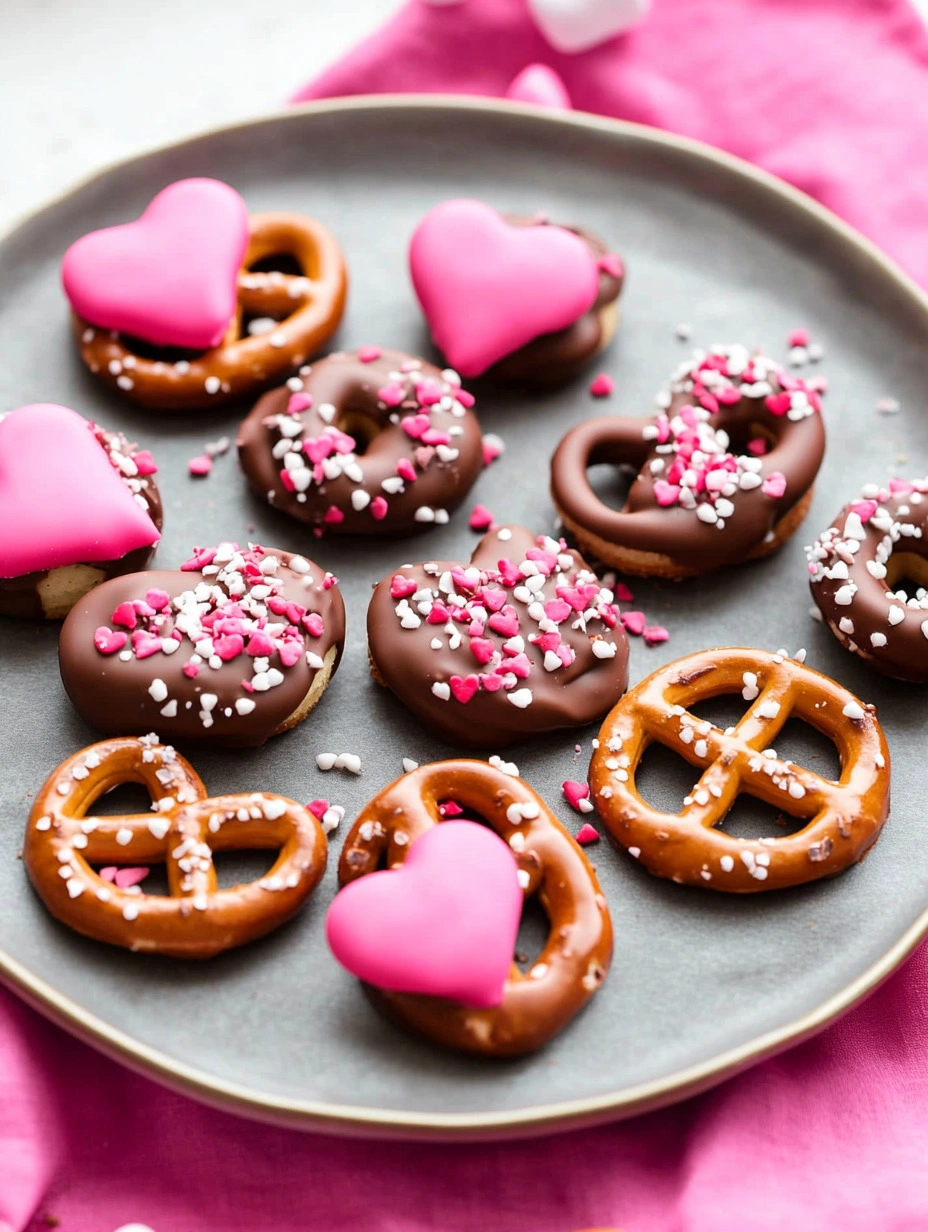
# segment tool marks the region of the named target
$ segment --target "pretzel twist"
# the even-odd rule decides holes
[[[605,980],[612,956],[612,927],[607,905],[594,871],[581,850],[530,786],[477,760],[452,760],[422,767],[391,784],[364,808],[346,839],[339,865],[339,881],[343,885],[385,865],[390,869],[403,863],[410,845],[431,827],[441,823],[440,803],[451,800],[482,817],[509,845],[518,863],[525,899],[536,895],[551,924],[547,944],[525,974],[513,963],[500,1006],[492,1009],[466,1008],[438,998],[366,988],[386,1016],[438,1042],[470,1052],[493,1055],[517,1055],[537,1049],[562,1030]],[[535,816],[520,815],[522,806]]]
[[[30,814],[23,853],[26,869],[37,893],[54,916],[82,934],[133,950],[190,958],[207,958],[270,932],[295,914],[324,874],[328,845],[319,823],[303,807],[280,796],[263,793],[209,797],[201,780],[184,759],[153,737],[111,739],[82,750],[60,765],[42,788]],[[275,865],[259,880],[219,890],[212,855],[217,851],[268,849],[281,849]],[[139,894],[103,880],[92,866],[127,863],[165,863],[170,896]],[[154,811],[143,815],[94,816],[90,811],[104,793],[126,782],[138,782],[150,792]]]
[[[75,314],[73,318],[83,360],[91,371],[138,403],[152,408],[184,410],[214,407],[278,381],[296,370],[330,338],[342,318],[347,291],[347,273],[340,247],[330,231],[314,219],[293,214],[265,213],[250,216],[250,241],[238,279],[238,309],[219,347],[173,361],[139,354],[123,335],[95,328]],[[250,267],[271,256],[291,256],[304,272],[298,275],[275,271],[253,271]],[[278,324],[266,333],[251,336],[244,330],[246,318],[272,317]]]
[[[754,649],[705,650],[664,666],[626,694],[604,722],[590,768],[591,797],[610,834],[654,874],[681,883],[740,893],[783,888],[835,874],[861,859],[876,840],[889,812],[889,752],[874,710],[837,683],[793,660]],[[646,748],[657,741],[702,770],[678,814],[665,813],[644,802],[635,786],[635,774]],[[842,764],[836,782],[766,753],[789,718],[802,719],[835,743]],[[782,838],[740,839],[716,829],[743,791],[806,823],[802,829]],[[724,732],[690,711],[692,707],[715,696],[743,693],[752,703],[737,726]]]

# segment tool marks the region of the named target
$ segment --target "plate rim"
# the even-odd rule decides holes
[[[495,1113],[439,1113],[402,1111],[269,1095],[187,1065],[111,1026],[58,991],[0,947],[0,982],[53,1022],[132,1070],[213,1107],[286,1127],[360,1138],[474,1141],[538,1136],[629,1117],[690,1097],[818,1033],[875,991],[911,954],[928,933],[927,907],[892,946],[855,979],[804,1015],[703,1062],[616,1092]],[[17,216],[0,233],[2,245],[20,229],[116,170],[209,138],[274,124],[292,117],[351,112],[454,111],[522,118],[528,126],[572,127],[621,137],[625,143],[685,154],[691,161],[713,166],[750,185],[830,234],[875,266],[928,322],[928,295],[878,246],[813,198],[765,170],[699,140],[634,122],[574,111],[560,111],[488,97],[445,94],[364,94],[342,98],[318,100],[199,130],[183,138],[159,144],[104,164],[51,198]]]

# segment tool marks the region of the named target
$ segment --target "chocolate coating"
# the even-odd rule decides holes
[[[699,359],[679,372],[664,400],[667,410],[655,418],[603,417],[579,425],[565,435],[552,458],[551,490],[554,503],[566,521],[611,545],[668,558],[684,572],[701,573],[741,562],[764,544],[774,527],[810,490],[824,455],[825,437],[817,393],[761,356],[750,357],[744,348],[732,347],[710,351],[708,362],[746,368],[721,380],[718,366],[702,370]],[[702,436],[699,443],[714,464],[731,469],[731,482],[708,499],[703,484],[688,507],[677,500],[667,506],[658,502],[659,483],[682,489],[673,472],[678,445],[685,447],[695,430],[679,418],[682,409],[693,406]],[[602,463],[631,468],[637,472],[621,511],[608,506],[594,493],[587,476],[587,468]],[[760,457],[749,456],[745,451],[751,439],[764,440],[768,450]],[[705,521],[697,510],[710,504],[725,511]],[[782,496],[767,484],[778,475],[786,480]]]
[[[302,391],[286,386],[263,396],[240,427],[237,442],[243,473],[255,494],[291,516],[333,534],[389,536],[419,531],[448,520],[448,514],[459,506],[477,478],[482,465],[481,432],[476,418],[467,408],[473,400],[434,366],[398,351],[382,351],[374,360],[363,361],[357,352],[332,354],[301,373]],[[305,396],[311,397],[313,405],[288,415],[290,400]],[[275,458],[274,450],[284,451],[287,439],[303,449],[292,447]],[[301,459],[299,468],[286,463],[292,457]],[[290,477],[286,487],[281,472]]]
[[[220,545],[219,554],[230,559],[221,566],[206,562],[200,569],[142,572],[110,580],[77,602],[63,625],[59,643],[59,667],[66,692],[85,721],[106,734],[142,734],[154,730],[173,741],[241,747],[258,746],[285,727],[301,707],[319,671],[334,672],[344,644],[345,614],[341,594],[317,565],[291,553],[257,548],[243,555],[249,560],[274,558],[280,563],[274,572],[247,572],[236,564],[244,557],[232,550],[236,545]],[[141,617],[127,645],[106,654],[95,647],[96,632],[125,629],[113,615],[121,605],[144,601],[149,591],[165,591],[172,601],[160,616]],[[244,635],[237,634],[233,623],[204,628],[191,592],[202,584],[220,596],[221,619],[245,624]],[[322,634],[313,637],[302,621],[268,610],[266,605],[280,600],[322,617]],[[156,636],[170,639],[175,631],[180,643],[176,651],[147,653],[144,644],[160,621],[164,621]],[[259,653],[252,640],[261,622],[275,640],[270,654]],[[225,661],[216,654],[220,638],[240,638],[243,647]],[[142,651],[123,661],[120,655],[132,651],[137,637]],[[213,636],[213,659],[202,638]],[[200,668],[190,677],[182,670],[190,664]],[[237,648],[235,641],[221,644],[223,652]],[[292,657],[281,645],[281,640],[293,644]],[[307,652],[315,656],[316,667],[307,662]],[[334,661],[326,660],[334,647]]]
[[[127,474],[132,468],[131,459],[138,446],[131,445],[121,432],[108,432],[97,426],[93,432],[132,493],[143,500],[154,525],[161,531],[163,523],[163,508],[161,496],[153,475]],[[55,570],[36,571],[10,578],[0,578],[0,614],[25,619],[43,619],[45,615],[40,588]],[[119,559],[109,561],[73,562],[102,574],[101,582],[117,576],[145,569],[153,557],[157,545],[134,549]]]
[[[928,683],[928,479],[917,481],[892,480],[888,489],[871,484],[859,499],[849,504],[809,550],[811,593],[830,629],[845,647],[890,677],[917,683]]]
[[[518,1056],[541,1047],[562,1030],[603,984],[611,962],[614,935],[608,909],[594,871],[580,848],[529,785],[478,761],[454,760],[420,767],[387,787],[365,807],[345,841],[339,865],[341,885],[380,868],[383,860],[389,869],[401,865],[413,842],[432,825],[441,824],[440,803],[451,800],[479,815],[510,845],[519,867],[526,899],[536,895],[551,924],[546,946],[525,975],[513,964],[500,1006],[485,1010],[469,1009],[442,998],[391,992],[364,986],[377,1008],[396,1022],[442,1044],[480,1055]],[[527,808],[517,821],[509,816],[513,805]]]
[[[569,328],[538,337],[492,366],[485,375],[492,379],[541,388],[550,388],[566,383],[582,371],[590,359],[602,349],[609,338],[604,339],[603,311],[618,300],[624,285],[625,271],[621,262],[598,236],[578,227],[549,222],[546,218],[504,215],[510,225],[523,227],[534,226],[558,226],[575,234],[585,242],[598,262],[610,256],[619,264],[620,274],[609,268],[609,262],[599,264],[599,290],[593,306]]]
[[[368,636],[373,672],[427,727],[449,743],[470,748],[495,748],[540,734],[583,725],[607,712],[627,686],[628,645],[609,591],[603,590],[580,556],[515,525],[489,532],[479,543],[470,561],[471,576],[465,579],[457,562],[431,561],[392,571],[375,587],[368,613]],[[518,570],[531,550],[557,562],[536,593],[526,587],[538,577],[520,576]],[[548,637],[552,656],[562,644],[570,665],[557,665],[532,637]],[[578,603],[578,585],[591,588],[579,611],[555,593],[566,588]],[[533,606],[553,603],[570,609],[558,623]],[[505,662],[520,672],[500,687],[493,678]],[[499,613],[480,604],[486,590],[501,607]],[[452,690],[458,679],[470,698],[463,703]],[[457,619],[439,617],[439,606],[458,612]],[[507,572],[516,582],[501,580],[500,563],[504,558]],[[450,692],[446,699],[432,691],[435,685]],[[609,657],[598,657],[593,648],[598,642]],[[408,589],[407,597],[393,595],[390,590]],[[593,611],[582,628],[582,612]],[[433,638],[442,641],[440,649],[432,649]]]

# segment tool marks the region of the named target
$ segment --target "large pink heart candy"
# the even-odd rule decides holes
[[[333,901],[326,919],[327,938],[335,958],[357,978],[384,990],[442,997],[469,1007],[489,1008],[500,1005],[513,957],[523,901],[514,857],[504,841],[487,828],[472,821],[443,822],[417,838],[400,868],[372,873],[346,886]]]
[[[466,377],[474,377],[536,337],[570,327],[591,308],[598,294],[599,276],[596,262],[584,240],[559,226],[511,226],[492,208],[476,200],[454,199],[434,207],[417,226],[410,246],[410,269],[414,286],[435,342],[453,368]]]
[[[61,269],[64,289],[76,313],[93,325],[137,337],[159,346],[172,346],[200,350],[217,346],[236,311],[238,275],[250,237],[246,203],[233,188],[217,180],[197,178],[177,181],[157,194],[138,221],[90,233],[75,242],[66,252]]]
[[[117,560],[133,550],[156,543],[160,534],[146,511],[137,502],[94,435],[91,425],[73,410],[53,404],[33,404],[11,412],[0,420],[0,577],[9,578],[77,563]]]

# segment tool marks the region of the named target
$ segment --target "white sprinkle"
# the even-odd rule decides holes
[[[171,718],[176,717],[178,710],[178,704],[176,699],[172,699],[161,708],[159,712],[161,716]]]
[[[767,700],[756,708],[755,712],[759,717],[767,719],[772,719],[776,718],[780,710],[780,704],[772,700]]]
[[[337,759],[337,755],[333,753],[326,753],[317,754],[316,760],[318,768],[323,771],[327,771],[333,768]]]
[[[640,848],[636,846],[632,846],[627,849],[629,854],[634,858],[637,859],[640,857]]]
[[[864,710],[857,702],[851,701],[843,707],[842,714],[853,721],[861,721],[864,717]]]
[[[759,689],[757,685],[757,674],[750,672],[745,672],[742,677],[743,681],[742,698],[747,701],[753,701],[759,694]]]
[[[240,716],[244,716],[254,711],[256,707],[256,703],[251,698],[241,698],[236,700],[235,705],[235,710]]]
[[[887,639],[886,635],[880,632],[873,632],[870,636],[870,640],[873,647],[878,649],[887,646]]]
[[[155,818],[148,821],[148,831],[158,840],[164,839],[170,828],[170,823],[167,819],[161,818]]]
[[[734,869],[734,859],[729,855],[725,855],[720,858],[720,866],[723,871],[730,872]]]
[[[408,757],[404,757],[402,760],[403,769],[405,773],[409,773],[417,769],[419,765],[419,763]]]
[[[139,914],[139,904],[132,902],[127,902],[123,907],[122,912],[123,918],[130,922],[136,920]]]
[[[35,829],[41,831],[48,831],[51,827],[51,818],[48,816],[42,816],[35,822]]]
[[[524,890],[527,889],[530,883],[530,876],[527,870],[521,869],[517,869],[517,878],[519,886]]]
[[[66,887],[69,895],[72,899],[76,898],[84,891],[84,885],[78,878],[72,877],[66,882]]]
[[[610,659],[615,657],[617,650],[616,644],[600,638],[598,638],[592,641],[592,650],[595,657],[599,659]]]
[[[891,605],[888,612],[888,619],[890,624],[894,626],[902,622],[905,617],[905,610],[899,606]]]
[[[508,701],[519,709],[523,709],[529,706],[533,700],[533,696],[531,690],[527,688],[523,688],[506,694]]]
[[[431,690],[432,694],[441,700],[449,701],[450,695],[450,688],[448,684],[444,682],[436,681],[432,686]]]
[[[221,380],[216,376],[208,376],[204,382],[204,389],[207,394],[213,395],[219,392],[221,387]]]
[[[430,523],[435,521],[435,511],[427,506],[419,506],[414,513],[414,520],[421,523]]]
[[[281,348],[285,347],[287,343],[287,339],[285,334],[278,331],[270,334],[267,339],[268,343],[275,348]]]
[[[857,588],[852,584],[846,584],[838,589],[835,593],[834,598],[835,603],[841,606],[849,606],[852,602]]]
[[[123,827],[118,830],[115,836],[115,841],[120,845],[128,845],[132,840],[133,836],[133,832],[131,829]]]
[[[349,753],[343,753],[338,755],[334,763],[335,768],[345,769],[351,773],[356,775],[361,773],[362,764],[360,756]]]
[[[276,799],[265,799],[262,803],[264,817],[268,820],[275,820],[283,816],[287,809],[285,801],[278,798]]]
[[[356,489],[351,494],[351,504],[355,511],[361,511],[370,504],[371,498],[368,492],[363,489]]]

